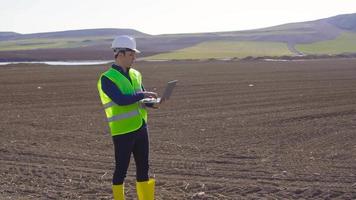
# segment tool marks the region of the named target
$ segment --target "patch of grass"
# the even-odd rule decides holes
[[[266,42],[244,41],[210,41],[208,42],[204,42],[197,45],[168,53],[164,53],[144,58],[145,60],[154,59],[198,59],[221,58],[231,58],[235,57],[242,58],[249,56],[271,56],[294,55],[289,50],[285,43],[273,42]]]
[[[299,44],[295,46],[297,50],[306,54],[332,54],[351,53],[356,52],[356,33],[352,32],[343,32],[340,36],[333,40],[323,41],[310,44]]]
[[[105,37],[82,37],[80,38],[56,38],[54,39],[50,38],[28,39],[15,40],[5,41],[0,41],[0,51],[4,51],[25,50],[39,49],[60,48],[68,48],[83,47],[95,44],[99,42],[102,42],[107,40],[109,38]],[[109,39],[112,40],[112,38]]]
[[[5,51],[24,50],[39,49],[58,48],[69,48],[77,46],[74,44],[76,43],[72,43],[64,41],[51,41],[47,42],[41,41],[32,41],[26,40],[24,41],[17,41],[1,42],[0,45],[0,51]]]

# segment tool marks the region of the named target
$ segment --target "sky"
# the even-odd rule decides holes
[[[214,32],[248,30],[295,22],[307,21],[334,16],[341,14],[356,13],[356,0],[213,0],[99,0],[0,0],[1,11],[0,16],[0,32],[10,31],[24,34],[29,33],[47,32],[99,28],[128,28],[154,35],[162,34],[185,33]]]

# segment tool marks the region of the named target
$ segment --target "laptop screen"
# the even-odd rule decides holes
[[[161,98],[164,102],[164,100],[168,100],[170,97],[173,91],[174,87],[175,87],[177,82],[179,81],[177,80],[173,80],[168,82],[163,94]]]

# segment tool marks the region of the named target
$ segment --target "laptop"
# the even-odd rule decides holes
[[[158,104],[169,99],[172,93],[174,88],[176,85],[178,81],[179,80],[173,80],[168,82],[164,91],[162,97],[155,99],[157,98],[145,98],[140,101],[143,103],[151,103]]]

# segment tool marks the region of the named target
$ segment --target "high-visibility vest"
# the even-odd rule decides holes
[[[131,95],[137,92],[142,91],[142,76],[137,70],[130,68],[129,73],[129,77],[131,78],[131,82],[122,74],[118,71],[112,68],[108,70],[101,75],[97,85],[101,101],[104,107],[105,111],[109,124],[110,129],[112,136],[124,134],[134,131],[140,128],[143,124],[143,119],[147,124],[147,112],[142,103],[138,102],[128,105],[121,106],[117,104],[103,92],[101,85],[101,77],[105,76],[111,80],[120,90],[124,95]]]

